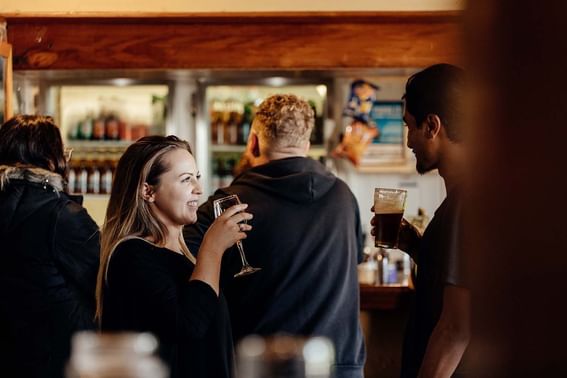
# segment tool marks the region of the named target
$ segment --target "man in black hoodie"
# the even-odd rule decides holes
[[[274,95],[264,100],[256,113],[246,147],[246,156],[251,168],[238,175],[230,186],[220,189],[199,208],[197,224],[185,227],[184,236],[191,251],[197,251],[205,231],[214,219],[212,202],[216,199],[236,193],[244,203],[248,203],[254,229],[243,242],[244,250],[251,265],[263,269],[246,277],[232,278],[240,269],[241,263],[237,250],[226,253],[223,265],[223,289],[229,305],[235,342],[249,334],[270,335],[280,332],[305,336],[326,336],[333,341],[336,351],[335,369],[337,378],[363,377],[365,350],[359,319],[359,293],[356,267],[362,257],[362,237],[358,205],[354,196],[345,183],[326,170],[324,166],[306,156],[310,146],[309,139],[314,123],[314,114],[308,103],[292,95]]]

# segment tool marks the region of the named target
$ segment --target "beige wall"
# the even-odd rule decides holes
[[[50,13],[99,12],[229,12],[314,11],[422,11],[455,10],[462,9],[464,0],[358,0],[351,1],[339,0],[290,0],[286,1],[274,0],[244,0],[240,1],[228,0],[205,1],[171,0],[162,1],[148,0],[99,0],[95,1],[73,0],[1,0],[0,5],[0,14],[29,13]]]

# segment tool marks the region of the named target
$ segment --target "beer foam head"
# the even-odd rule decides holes
[[[376,188],[374,196],[374,207],[375,213],[399,213],[404,211],[407,192],[404,190],[396,189]]]

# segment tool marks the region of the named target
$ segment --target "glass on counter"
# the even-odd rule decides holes
[[[363,262],[358,265],[358,276],[360,284],[375,285],[409,286],[410,282],[411,266],[411,261],[408,254],[398,250],[389,251],[383,248],[378,248],[367,246],[364,249],[364,255]]]

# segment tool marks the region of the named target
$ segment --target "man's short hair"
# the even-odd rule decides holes
[[[431,66],[411,76],[407,81],[404,97],[406,109],[416,120],[417,126],[419,128],[429,114],[435,114],[440,118],[445,128],[448,138],[454,142],[462,142],[462,129],[461,124],[463,120],[463,110],[464,112],[463,100],[465,89],[465,71],[456,66],[444,63]]]
[[[314,112],[308,102],[297,97],[291,94],[279,94],[268,97],[264,100],[256,111],[254,122],[257,131],[265,140],[271,148],[300,147],[304,146],[310,139],[311,132],[314,126]]]

